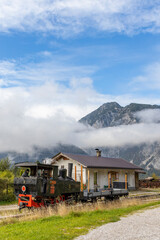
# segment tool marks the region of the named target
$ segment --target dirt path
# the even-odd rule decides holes
[[[8,210],[6,211],[11,210],[17,210],[18,209],[18,205],[16,204],[12,204],[14,205],[4,205],[0,206],[0,211],[5,211]]]
[[[151,209],[136,213],[122,218],[119,222],[111,223],[106,224],[91,231],[86,235],[81,236],[76,239],[77,240],[109,240],[160,240],[160,207],[152,209]]]

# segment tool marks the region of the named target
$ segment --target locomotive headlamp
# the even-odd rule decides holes
[[[23,185],[21,189],[22,189],[23,193],[24,192],[26,191],[26,187]]]

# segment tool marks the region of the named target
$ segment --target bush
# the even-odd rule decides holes
[[[159,178],[159,176],[158,176],[154,173],[153,172],[152,176],[154,180],[158,180]]]
[[[15,200],[14,189],[13,183],[14,179],[15,172],[16,169],[12,167],[11,168],[11,164],[8,158],[5,158],[0,160],[0,201],[9,202],[11,202]]]
[[[9,193],[7,194],[1,194],[0,197],[0,202],[12,202],[16,200],[16,198],[14,194],[15,193]]]
[[[9,159],[7,158],[3,158],[5,159],[1,159],[0,162],[0,171],[10,170],[9,169],[11,168],[11,163]]]

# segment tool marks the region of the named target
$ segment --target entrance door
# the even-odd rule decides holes
[[[109,189],[111,187],[113,187],[113,182],[115,181],[119,181],[119,176],[118,172],[110,171],[112,172],[108,172],[108,185]]]
[[[97,172],[94,172],[94,190],[97,191],[98,183],[98,181],[97,174],[98,176]]]
[[[113,184],[113,183],[116,179],[116,172],[112,172],[111,175],[111,184]]]
[[[135,188],[138,189],[139,187],[139,176],[137,172],[135,172]]]

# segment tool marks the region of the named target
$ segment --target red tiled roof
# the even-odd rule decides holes
[[[121,158],[114,158],[102,157],[92,156],[76,154],[60,153],[53,157],[53,159],[56,159],[59,155],[64,155],[67,157],[77,161],[81,164],[89,168],[113,168],[124,169],[128,169],[143,170],[140,167],[133,164]]]

